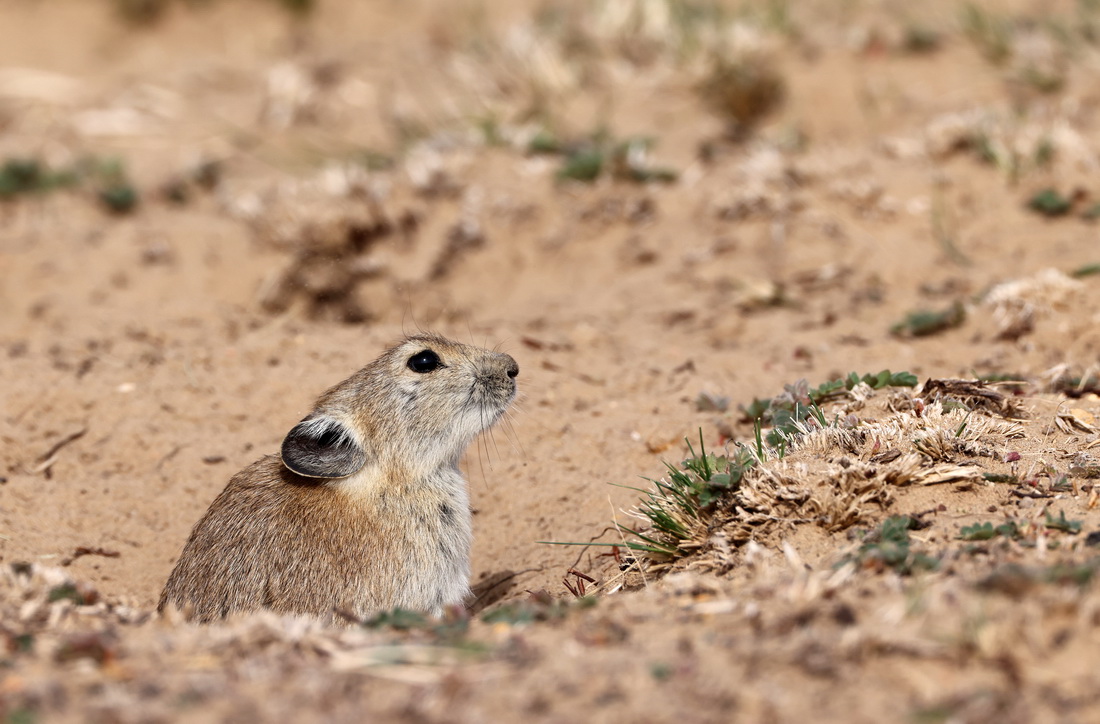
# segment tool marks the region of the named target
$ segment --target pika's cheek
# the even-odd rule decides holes
[[[412,413],[417,407],[420,401],[421,393],[420,386],[413,382],[402,381],[396,388],[396,399],[399,409],[406,414]]]

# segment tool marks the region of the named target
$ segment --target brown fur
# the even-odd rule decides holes
[[[511,357],[429,336],[408,339],[320,398],[313,413],[291,431],[283,445],[283,458],[268,455],[235,475],[193,530],[161,596],[159,607],[176,606],[199,621],[213,621],[236,611],[264,608],[284,613],[317,615],[333,620],[337,611],[359,616],[397,607],[438,613],[444,606],[459,603],[467,592],[471,522],[466,487],[457,470],[457,461],[473,437],[496,421],[514,396],[517,368]],[[442,366],[424,375],[410,370],[408,360],[422,350],[437,352]]]

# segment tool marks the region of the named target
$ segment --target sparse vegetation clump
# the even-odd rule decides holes
[[[1072,200],[1051,187],[1035,193],[1028,201],[1028,208],[1044,216],[1053,217],[1063,216],[1069,213],[1073,205]]]
[[[1051,531],[1058,532],[1072,536],[1082,532],[1082,521],[1067,518],[1064,509],[1056,517],[1048,511],[1045,512],[1042,520],[1023,520],[1009,519],[1002,523],[996,525],[988,521],[961,527],[957,539],[965,541],[987,541],[999,538],[1016,541],[1024,541],[1033,546],[1037,538]]]
[[[908,24],[905,29],[901,45],[904,52],[919,55],[934,53],[942,47],[944,38],[942,33],[931,27],[920,24]]]
[[[1078,490],[1069,477],[1088,478],[1087,465],[1078,454],[1061,472],[1047,468],[1048,484],[1018,474],[1019,453],[999,454],[987,446],[994,439],[1005,445],[1022,437],[1020,402],[982,381],[934,379],[909,392],[918,382],[913,374],[884,372],[861,376],[854,373],[812,388],[804,381],[788,386],[784,394],[741,407],[745,420],[753,423],[754,441],[728,444],[724,456],[688,445],[689,457],[652,484],[633,513],[647,525],[637,529],[617,524],[625,548],[640,554],[635,563],[653,571],[665,571],[686,555],[722,570],[731,564],[729,545],[744,543],[795,525],[812,524],[833,532],[878,519],[871,511],[889,512],[897,489],[915,485],[1009,485],[1017,496],[1049,497]],[[936,569],[943,554],[913,549],[909,532],[925,526],[923,514],[890,517],[862,537],[859,549],[837,562],[903,574]],[[959,541],[978,542],[1002,538],[1032,545],[1056,532],[1071,537],[1083,531],[1082,522],[1046,509],[1040,519],[966,525],[958,532]],[[960,462],[977,458],[997,459],[1009,472],[987,472]],[[887,409],[887,419],[863,418],[868,404],[877,398],[876,410]],[[828,402],[838,406],[828,414],[822,408]],[[1068,422],[1058,426],[1072,433]]]
[[[1018,525],[1013,521],[1009,521],[995,526],[990,522],[986,522],[969,526],[963,526],[960,530],[959,539],[966,541],[985,541],[1000,537],[1011,539],[1017,538],[1020,533]]]
[[[25,195],[46,193],[52,190],[73,186],[78,180],[77,175],[71,170],[53,170],[38,159],[10,158],[0,166],[0,199],[8,200]]]
[[[95,190],[97,197],[103,206],[112,213],[125,214],[133,210],[139,202],[139,193],[129,178],[124,165],[119,159],[111,159],[95,161],[87,165],[89,182]]]
[[[709,522],[721,498],[737,489],[746,475],[759,460],[747,446],[739,446],[732,454],[721,456],[706,452],[700,433],[700,449],[698,455],[689,441],[689,456],[679,468],[667,463],[668,473],[666,478],[651,481],[655,488],[649,491],[632,488],[644,494],[636,513],[649,524],[649,530],[645,532],[619,525],[619,531],[629,537],[622,543],[628,549],[644,553],[662,565],[701,547],[705,543]]]
[[[937,334],[960,326],[966,321],[966,310],[962,302],[956,302],[945,309],[939,310],[918,310],[907,315],[905,319],[893,325],[890,330],[892,334],[901,337],[923,337]]]
[[[939,564],[937,559],[913,549],[908,531],[920,528],[918,519],[907,516],[893,516],[888,518],[877,528],[864,534],[859,549],[854,553],[842,559],[841,564],[852,563],[861,568],[890,568],[903,576],[922,570],[935,570]]]
[[[844,377],[826,382],[813,389],[805,379],[785,387],[784,393],[774,398],[756,398],[747,406],[739,407],[746,419],[755,422],[757,435],[756,446],[758,458],[762,459],[766,456],[760,440],[760,428],[770,426],[771,430],[765,435],[767,444],[780,453],[808,429],[804,426],[812,420],[822,428],[829,424],[821,410],[820,405],[842,398],[861,384],[874,391],[893,387],[915,387],[919,380],[909,372],[893,373],[887,369],[874,374],[869,373],[862,376],[853,372]],[[831,424],[841,424],[838,418],[833,420]]]
[[[756,399],[748,406],[741,406],[742,413],[754,426],[754,441],[734,443],[723,456],[707,452],[700,430],[699,452],[688,442],[689,455],[679,467],[667,464],[668,476],[652,481],[653,490],[638,490],[644,496],[633,513],[647,524],[646,529],[635,529],[616,523],[617,528],[624,537],[622,546],[646,556],[659,571],[679,557],[703,549],[714,524],[721,521],[720,512],[738,504],[753,507],[748,501],[736,499],[742,485],[760,464],[785,457],[805,436],[815,430],[849,430],[858,426],[858,420],[837,414],[830,423],[821,408],[823,404],[853,395],[859,386],[870,392],[896,387],[914,387],[918,379],[908,372],[894,373],[884,370],[876,374],[860,375],[854,372],[811,389],[805,379],[788,386],[783,394],[774,398]]]
[[[214,0],[111,0],[119,17],[128,22],[138,25],[144,25],[151,24],[161,19],[172,5],[201,6],[210,4]],[[307,14],[313,10],[316,4],[316,0],[274,0],[273,4],[277,5],[291,13],[301,15]]]
[[[128,175],[122,160],[115,158],[86,157],[66,167],[52,168],[42,160],[31,158],[10,158],[0,166],[0,201],[45,194],[58,190],[84,187],[91,189],[103,207],[113,213],[123,214],[132,211],[138,203],[139,195]]]
[[[642,138],[612,139],[605,133],[595,133],[588,139],[570,143],[559,142],[546,132],[541,132],[530,142],[529,151],[533,153],[560,155],[562,161],[557,173],[557,179],[585,182],[593,182],[605,175],[616,180],[639,183],[676,181],[677,172],[667,167],[653,165],[649,159],[652,139]]]

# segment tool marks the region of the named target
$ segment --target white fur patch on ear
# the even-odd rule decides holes
[[[307,417],[295,426],[284,438],[281,448],[282,462],[289,470],[304,477],[333,479],[347,477],[359,471],[366,462],[366,453],[345,425],[338,420],[323,415]]]

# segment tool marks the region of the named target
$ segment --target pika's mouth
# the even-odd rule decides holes
[[[517,386],[513,378],[497,374],[479,375],[475,380],[470,391],[470,398],[473,403],[491,415],[491,424],[496,422],[515,398],[517,393]]]
[[[502,411],[514,400],[517,391],[514,383],[506,386],[501,384],[491,385],[475,385],[471,392],[471,397],[477,404]]]

